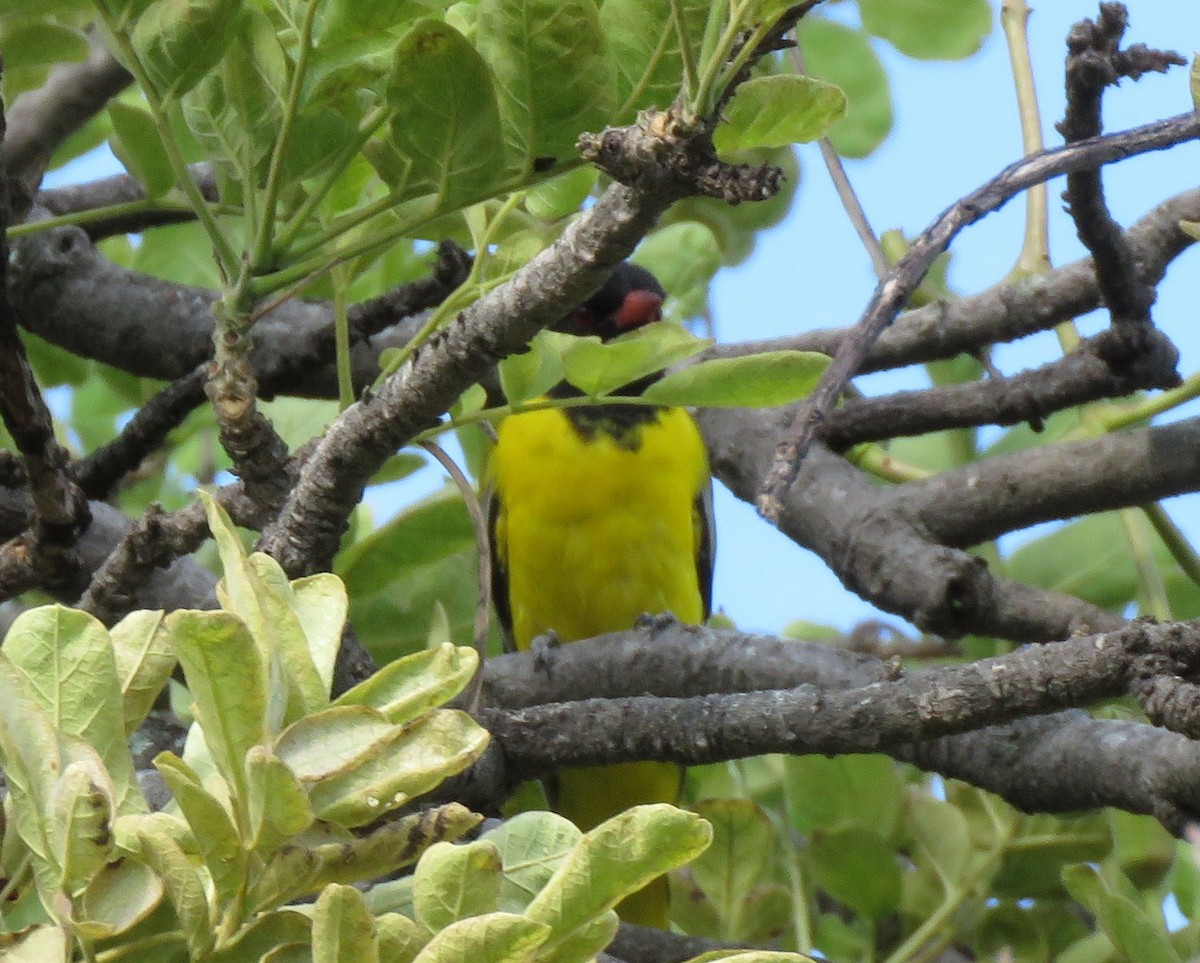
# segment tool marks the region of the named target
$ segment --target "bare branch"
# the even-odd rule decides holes
[[[1006,201],[1028,187],[1069,171],[1090,168],[1200,137],[1200,114],[1190,113],[1111,136],[1094,138],[1025,158],[1009,166],[989,182],[956,202],[914,241],[907,254],[878,286],[856,329],[854,337],[843,342],[815,392],[801,408],[778,453],[758,500],[760,511],[771,520],[778,517],[784,490],[793,483],[801,460],[818,426],[823,422],[849,379],[859,370],[870,346],[891,322],[919,284],[934,259],[944,251],[958,232],[1003,205]]]

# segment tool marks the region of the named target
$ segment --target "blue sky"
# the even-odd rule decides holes
[[[923,63],[904,58],[883,42],[876,45],[891,79],[897,120],[891,136],[869,160],[847,162],[848,173],[876,232],[899,227],[909,236],[919,233],[946,207],[1020,156],[1021,142],[1007,50],[998,24],[978,55],[957,63]],[[714,285],[712,304],[721,340],[753,339],[854,323],[875,286],[869,263],[835,196],[815,145],[800,145],[802,180],[796,205],[786,221],[761,238],[752,257],[743,266],[720,273]],[[718,500],[719,544],[715,599],[743,628],[775,631],[795,618],[847,627],[879,613],[844,588],[818,558],[800,549],[756,517],[752,508],[726,494]],[[1109,202],[1115,217],[1128,224],[1160,201],[1200,182],[1200,144],[1192,143],[1168,152],[1136,158],[1105,169]],[[1075,20],[1097,15],[1095,0],[1031,0],[1030,41],[1046,146],[1062,143],[1053,126],[1063,113],[1062,71],[1067,31]],[[952,249],[951,288],[966,295],[991,286],[1009,270],[1020,249],[1024,219],[1023,197],[961,234]],[[1187,67],[1125,83],[1105,96],[1105,124],[1110,133],[1190,110]],[[1200,365],[1200,336],[1194,333],[1200,253],[1194,248],[1177,260],[1161,290],[1154,317],[1182,348],[1181,371],[1186,374]],[[1131,22],[1126,41],[1174,49],[1190,59],[1200,45],[1200,3],[1127,0]],[[1063,180],[1050,183],[1051,257],[1056,267],[1085,254],[1059,201]],[[1051,334],[996,350],[993,360],[1008,375],[1051,359],[1059,349]],[[920,370],[876,376],[859,381],[869,393],[921,385]],[[1186,496],[1166,504],[1195,537],[1200,535],[1200,498]],[[1097,315],[1089,320],[1089,331],[1104,323]],[[851,5],[838,5],[836,13],[853,12]]]
[[[1019,157],[1022,148],[1004,38],[997,26],[979,54],[959,63],[924,63],[907,59],[882,42],[876,44],[892,83],[897,122],[887,142],[868,160],[847,162],[848,173],[877,232],[899,227],[909,236],[920,232],[944,208]],[[721,340],[755,339],[854,323],[875,286],[869,263],[836,198],[814,144],[798,147],[803,173],[797,201],[787,220],[762,236],[747,263],[720,273],[711,292],[715,321]],[[720,489],[717,499],[718,546],[715,602],[743,628],[773,632],[796,618],[847,628],[878,613],[843,587],[818,558],[802,550],[757,518],[753,509]],[[1200,145],[1193,143],[1166,153],[1137,158],[1106,169],[1107,198],[1116,217],[1128,224],[1167,196],[1196,185],[1200,165]],[[1031,0],[1030,40],[1047,146],[1062,142],[1052,127],[1063,111],[1062,76],[1065,37],[1071,22],[1097,13],[1095,0]],[[952,288],[966,295],[990,286],[1008,271],[1020,248],[1024,201],[1018,199],[960,236],[953,249]],[[1165,76],[1151,76],[1109,92],[1105,102],[1106,127],[1111,132],[1190,110],[1186,67]],[[1175,49],[1190,58],[1200,44],[1200,1],[1126,0],[1132,19],[1127,41]],[[1179,259],[1162,287],[1154,315],[1182,349],[1181,372],[1200,366],[1200,337],[1193,333],[1200,254],[1194,249]],[[1058,345],[1049,335],[996,350],[994,360],[1007,374],[1051,359]],[[1058,200],[1063,182],[1051,183],[1051,256],[1057,266],[1083,255]],[[57,171],[47,186],[112,173],[115,161],[105,151]],[[860,382],[869,392],[921,385],[921,371],[874,376]],[[432,470],[421,482],[373,502],[381,515],[441,481]],[[1183,497],[1168,504],[1194,537],[1200,538],[1200,498]],[[830,7],[836,16],[853,15],[851,4]]]

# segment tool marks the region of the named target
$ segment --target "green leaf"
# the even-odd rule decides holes
[[[930,60],[958,60],[976,53],[991,30],[994,16],[988,0],[859,0],[859,8],[864,28],[871,33],[887,40],[903,53],[914,58]]]
[[[303,782],[313,782],[350,771],[396,737],[397,729],[380,712],[361,706],[350,705],[330,708],[301,718],[281,734],[275,743],[274,750],[292,773]]]
[[[4,652],[0,651],[0,761],[5,772],[8,794],[4,811],[6,816],[11,816],[16,829],[32,856],[39,889],[46,898],[52,898],[61,883],[61,870],[51,838],[51,827],[43,815],[51,810],[51,798],[57,773],[63,768],[58,739],[49,715],[39,703],[25,674],[16,668]]]
[[[441,560],[465,548],[474,547],[474,532],[462,498],[456,489],[448,488],[411,506],[381,527],[344,550],[335,561],[335,571],[343,580],[351,596],[365,596],[381,590],[406,578],[410,570]]]
[[[177,841],[167,834],[159,832],[142,832],[138,834],[141,858],[162,880],[168,898],[182,927],[190,954],[193,959],[205,959],[215,940],[215,919],[206,896],[204,883],[194,864]]]
[[[644,391],[643,396],[646,400],[665,405],[690,405],[704,407],[767,407],[787,404],[807,396],[814,390],[830,360],[827,356],[811,352],[781,350],[734,358],[712,359],[669,373]]]
[[[488,733],[464,713],[454,710],[435,710],[396,732],[392,738],[380,744],[351,770],[330,775],[314,784],[309,794],[315,811],[322,818],[342,825],[353,826],[372,822],[384,813],[432,789],[445,779],[463,770],[481,755],[488,741]]]
[[[903,782],[892,759],[882,755],[868,755],[831,757],[807,755],[787,758],[785,762],[785,786],[789,817],[800,832],[808,834],[816,829],[839,830],[860,829],[890,840],[896,833],[904,801]]]
[[[175,176],[168,156],[149,112],[140,107],[113,100],[109,103],[108,110],[113,126],[114,137],[110,141],[111,148],[130,174],[143,185],[149,198],[158,198],[165,194],[174,186]]]
[[[694,355],[710,345],[710,341],[696,337],[680,326],[668,323],[649,324],[605,343],[594,337],[574,337],[563,343],[562,365],[566,380],[590,396],[600,397]]]
[[[828,135],[836,150],[843,156],[861,158],[873,152],[888,134],[892,125],[892,108],[887,76],[865,33],[820,17],[804,17],[797,28],[808,74],[842,88],[847,98],[846,116],[831,128]]]
[[[683,75],[683,60],[678,33],[672,21],[672,0],[604,0],[600,10],[600,19],[616,69],[617,105],[625,112],[613,119],[613,123],[626,123],[632,120],[637,110],[648,107],[666,110],[680,91],[680,79]],[[696,57],[711,5],[705,0],[683,0],[678,5],[682,12],[687,34]]]
[[[1144,963],[1182,963],[1181,958],[1171,944],[1160,912],[1152,915],[1124,894],[1094,866],[1082,864],[1063,869],[1063,883],[1074,898],[1094,916],[1106,935],[1126,958]]]
[[[549,162],[575,156],[575,142],[581,132],[603,128],[615,106],[614,73],[594,0],[480,0],[474,43],[494,74],[510,164],[526,174]]]
[[[972,853],[972,846],[965,817],[959,809],[952,805],[927,795],[923,788],[910,792],[908,812],[910,824],[917,842],[919,861],[932,867],[948,890],[967,871]]]
[[[160,903],[164,894],[163,881],[145,864],[136,860],[128,859],[106,865],[95,875],[81,896],[76,924],[79,932],[91,939],[106,938],[124,933],[147,917]]]
[[[0,25],[0,49],[4,49],[4,65],[6,72],[47,66],[62,62],[86,60],[89,54],[89,44],[86,36],[82,31],[41,17],[9,16]]]
[[[239,5],[238,0],[156,0],[137,20],[131,36],[132,43],[150,79],[164,100],[175,99],[193,87],[218,63],[235,40]]]
[[[474,963],[521,963],[534,960],[538,949],[545,943],[551,932],[550,926],[523,917],[505,913],[493,913],[456,922],[435,935],[415,958],[414,963],[461,963],[468,960]]]
[[[723,924],[733,933],[739,930],[743,907],[751,892],[768,874],[772,855],[777,849],[776,834],[765,812],[754,802],[744,799],[714,799],[699,802],[692,808],[713,826],[713,844],[688,867],[691,877],[714,905]]]
[[[115,815],[115,802],[111,793],[111,782],[101,768],[90,766],[86,760],[70,763],[55,782],[51,796],[52,809],[49,814],[56,863],[62,867],[63,889],[70,894],[78,892],[111,859],[113,848],[112,821]]]
[[[622,898],[639,890],[656,877],[693,859],[707,848],[712,838],[712,828],[699,816],[665,804],[635,806],[606,821],[587,833],[573,849],[526,909],[527,917],[551,924],[556,934],[566,934],[612,909]]]
[[[277,910],[262,914],[246,925],[229,943],[205,958],[205,963],[242,963],[259,960],[275,948],[291,944],[306,943],[311,940],[311,921],[308,915],[293,910]]]
[[[483,836],[498,846],[503,864],[503,879],[500,896],[500,908],[505,911],[522,912],[546,884],[582,837],[581,831],[568,820],[556,813],[537,811],[526,811],[518,814]]]
[[[4,651],[14,666],[25,675],[41,706],[48,712],[53,725],[62,732],[81,737],[98,752],[114,784],[118,806],[122,812],[140,811],[146,808],[135,780],[132,761],[125,739],[123,704],[114,653],[106,628],[90,614],[52,604],[23,612],[14,622],[5,640]]]
[[[222,802],[205,788],[196,772],[181,759],[170,752],[162,752],[155,757],[154,764],[162,776],[195,839],[198,852],[208,869],[213,881],[218,899],[223,902],[233,899],[244,880],[246,857],[231,813]]]
[[[192,710],[212,757],[236,798],[244,800],[246,795],[245,755],[251,746],[266,743],[268,739],[267,716],[268,695],[266,669],[260,652],[244,623],[230,613],[214,611],[176,610],[166,617],[166,624],[177,647],[177,654],[193,697]]]
[[[71,950],[74,944],[74,939],[69,929],[52,924],[41,924],[13,934],[6,934],[5,942],[1,943],[6,963],[68,963],[72,959]],[[12,942],[6,941],[11,936]]]
[[[332,884],[324,889],[315,904],[313,915],[312,948],[313,963],[377,963],[380,958],[374,918],[367,907],[363,895],[352,886]]]
[[[271,854],[287,841],[310,827],[315,819],[307,794],[297,777],[278,757],[264,746],[254,746],[247,755],[248,801],[250,848],[260,855]]]
[[[501,361],[498,368],[502,391],[510,404],[516,404],[539,397],[563,379],[562,359],[572,336],[544,329],[536,335],[526,350],[508,356]]]
[[[408,164],[407,183],[409,195],[433,192],[446,203],[474,197],[496,182],[504,170],[501,125],[490,71],[475,49],[462,35],[441,21],[428,19],[418,21],[396,46],[394,62],[387,88],[388,103],[394,108],[390,128],[392,146]]]
[[[320,679],[323,705],[331,687],[336,660],[345,627],[349,603],[344,583],[332,573],[319,573],[290,582],[291,605],[307,640],[310,657]]]
[[[164,613],[160,611],[135,611],[125,617],[109,631],[123,698],[125,735],[131,734],[143,720],[165,685],[177,661],[167,633],[162,628]]]
[[[455,802],[383,824],[361,837],[326,827],[324,836],[315,828],[271,856],[252,881],[247,903],[252,910],[278,905],[315,891],[331,883],[351,883],[390,874],[417,861],[427,847],[437,842],[457,839],[478,825],[481,818]],[[396,910],[396,891],[405,889],[412,880],[406,878],[374,887],[368,896],[374,913]],[[314,836],[319,840],[333,838],[333,842],[313,841]]]
[[[398,659],[347,691],[335,701],[334,706],[365,706],[380,712],[393,724],[402,725],[431,709],[442,705],[460,693],[473,676],[479,664],[478,653],[472,648],[445,644]]]
[[[855,830],[815,832],[810,840],[808,854],[818,884],[837,900],[872,919],[880,919],[896,911],[900,904],[902,892],[900,871],[894,848],[870,831]]]
[[[764,147],[775,148],[795,143],[812,141],[824,136],[831,126],[845,116],[847,107],[846,97],[840,88],[812,77],[783,74],[750,79],[739,87],[726,113],[725,122],[717,126],[713,142],[720,152]]]
[[[1195,109],[1200,110],[1200,55],[1195,55],[1193,59],[1190,70],[1189,79],[1189,86],[1191,95]]]
[[[535,217],[550,223],[577,212],[596,184],[598,173],[594,167],[579,167],[552,178],[526,194],[524,202],[526,210]]]
[[[639,246],[632,259],[652,272],[670,294],[665,309],[668,320],[684,321],[702,316],[707,308],[709,283],[722,263],[721,246],[710,224],[685,220],[668,225],[646,238]],[[757,205],[747,204],[734,207],[719,201],[720,206],[727,211],[744,210]]]
[[[1190,221],[1179,221],[1179,226],[1182,231],[1197,240],[1200,240],[1200,222]],[[1194,63],[1200,63],[1200,56]],[[1195,65],[1192,72],[1195,76]]]
[[[438,843],[430,847],[422,856],[415,873],[413,894],[417,921],[435,933],[464,918],[484,915],[498,910],[501,881],[502,860],[499,848],[493,841],[480,840],[466,845]]]
[[[398,913],[386,913],[375,917],[379,942],[380,958],[388,963],[410,963],[425,944],[427,935],[414,921]]]
[[[1022,817],[1021,832],[1014,845],[1009,846],[1002,863],[991,884],[991,890],[1001,898],[1031,898],[1064,897],[1061,876],[1064,866],[1082,861],[1100,862],[1109,855],[1113,847],[1110,823],[1103,812],[1097,812],[1069,818],[1041,815]]]

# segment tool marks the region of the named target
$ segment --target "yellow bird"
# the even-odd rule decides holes
[[[702,623],[710,613],[713,552],[710,475],[705,447],[693,419],[683,408],[597,405],[519,413],[503,419],[489,463],[490,516],[495,608],[510,643],[526,650],[535,638],[552,630],[564,643],[631,628],[642,614],[670,613],[687,623]],[[553,806],[585,831],[635,804],[678,801],[683,770],[671,764],[641,762],[562,772],[547,786]],[[566,333],[611,338],[660,319],[664,291],[651,273],[628,262],[618,267],[607,285],[553,328]],[[617,911],[629,922],[667,927],[667,881],[663,877],[622,902]],[[616,394],[637,395],[659,374],[619,390]],[[563,383],[550,391],[552,397],[579,396],[577,390]]]

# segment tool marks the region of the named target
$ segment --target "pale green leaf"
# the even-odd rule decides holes
[[[76,924],[81,933],[93,939],[109,937],[126,932],[149,915],[160,903],[164,894],[163,881],[146,864],[136,860],[127,859],[106,866],[97,873],[84,891],[80,900]]]
[[[581,132],[602,129],[616,105],[613,68],[593,0],[481,0],[474,41],[494,75],[510,164],[525,173],[542,168],[557,160],[575,156],[575,142]]]
[[[1200,222],[1196,221],[1188,221],[1184,220],[1179,222],[1179,228],[1185,233],[1196,240],[1200,240]],[[1200,58],[1198,58],[1197,63],[1200,63]]]
[[[315,904],[313,916],[312,951],[313,963],[378,963],[380,958],[374,918],[367,907],[363,895],[352,886],[333,884],[324,889]]]
[[[454,710],[434,710],[405,727],[353,769],[318,781],[309,792],[317,816],[342,825],[355,826],[370,822],[408,800],[431,790],[446,778],[463,770],[481,755],[488,741],[488,733],[464,713]]]
[[[957,807],[919,792],[911,792],[909,796],[908,817],[918,847],[919,861],[931,866],[948,889],[958,882],[968,868],[972,853],[972,845],[965,816]]]
[[[656,877],[693,859],[707,848],[712,838],[711,826],[700,817],[664,803],[632,808],[608,820],[586,834],[565,859],[525,911],[529,918],[548,923],[556,933],[566,934],[610,910],[624,897],[639,890]]]
[[[377,753],[396,738],[397,730],[381,712],[363,706],[348,705],[334,707],[303,717],[282,733],[275,742],[274,752],[302,782],[313,782],[350,771]]]
[[[247,904],[253,909],[276,905],[316,891],[331,883],[350,883],[391,874],[417,861],[426,848],[437,842],[455,840],[478,825],[481,818],[456,802],[382,824],[363,836],[352,836],[344,831],[331,842],[311,842],[315,829],[272,855],[252,882]],[[373,913],[385,912],[397,908],[389,902],[396,888],[407,886],[408,879],[374,886],[369,897]]]
[[[846,115],[846,97],[840,88],[812,77],[783,74],[751,79],[740,86],[726,112],[725,123],[718,125],[713,139],[719,152],[759,148],[775,148],[814,140],[825,135],[831,126]]]
[[[524,963],[535,959],[538,950],[550,936],[551,928],[545,924],[520,916],[503,913],[493,913],[456,922],[435,935],[415,958],[415,963],[459,963],[469,960],[473,963]]]
[[[249,845],[260,856],[273,852],[290,839],[308,828],[315,818],[305,790],[293,772],[266,747],[254,746],[247,755],[248,807],[250,836]]]
[[[541,396],[563,379],[562,359],[572,336],[549,330],[543,330],[537,334],[524,351],[510,355],[501,361],[498,368],[502,391],[510,404],[517,404]]]
[[[427,934],[411,919],[398,913],[386,913],[375,917],[379,946],[380,958],[388,963],[410,963],[427,941]]]
[[[552,178],[527,193],[524,202],[526,210],[533,216],[542,220],[552,222],[576,212],[595,186],[598,174],[594,167],[579,167]]]
[[[120,812],[137,811],[146,808],[134,778],[133,765],[126,742],[122,694],[112,645],[106,628],[90,614],[53,604],[29,610],[16,618],[5,640],[4,651],[15,667],[24,674],[32,690],[58,730],[85,739],[99,754],[113,782]]]
[[[1193,58],[1190,70],[1189,81],[1190,91],[1193,103],[1195,109],[1200,110],[1200,53]]]
[[[413,894],[417,921],[435,933],[464,918],[484,915],[498,910],[502,864],[500,850],[493,841],[480,840],[466,845],[439,842],[425,851],[416,869]]]
[[[143,610],[130,613],[109,630],[123,697],[124,721],[126,735],[132,733],[145,717],[165,685],[177,661],[169,638],[163,627],[164,612]]]
[[[57,63],[86,60],[89,54],[88,37],[80,30],[41,16],[6,16],[0,23],[0,47],[4,52],[4,67],[7,72],[52,65]]]
[[[442,705],[462,691],[477,670],[479,659],[475,649],[446,644],[397,659],[346,692],[335,702],[335,706],[366,706],[383,714],[389,722],[399,725],[406,723],[428,710]]]
[[[698,802],[693,809],[711,824],[713,831],[713,844],[688,866],[694,881],[716,907],[721,918],[730,931],[736,932],[739,928],[743,905],[753,889],[769,876],[771,857],[777,847],[776,834],[768,816],[756,803],[746,799],[711,799]]]
[[[96,759],[91,766],[87,761],[74,761],[66,767],[56,781],[51,794],[50,824],[56,863],[62,867],[63,887],[69,895],[78,892],[111,859],[113,848],[112,821],[115,815],[115,801],[112,796],[111,782]]]
[[[6,963],[67,963],[71,958],[70,953],[74,940],[68,928],[52,924],[41,924],[13,935],[13,942],[3,945],[3,957]]]
[[[194,864],[177,840],[163,832],[142,832],[138,834],[141,857],[162,881],[167,896],[181,925],[192,959],[204,959],[215,941],[215,914],[209,904],[204,883]]]
[[[642,395],[646,400],[665,405],[690,405],[702,407],[768,407],[787,404],[808,396],[814,390],[830,360],[827,356],[811,352],[781,350],[732,358],[712,359],[671,372],[645,390]]]
[[[169,752],[162,752],[155,757],[154,762],[196,841],[197,849],[213,880],[218,898],[226,901],[234,897],[245,875],[246,857],[232,815],[222,802],[204,787],[199,776],[180,758]]]
[[[391,145],[407,163],[407,194],[434,193],[447,203],[480,195],[502,175],[504,166],[500,117],[493,90],[491,73],[475,49],[462,35],[441,21],[428,19],[418,21],[396,46],[394,63],[387,87],[387,97],[394,110],[391,123]]]
[[[291,582],[291,606],[307,639],[310,658],[321,684],[321,704],[325,704],[331,686],[337,655],[340,648],[348,610],[348,598],[344,583],[332,573],[319,573]]]
[[[1094,865],[1081,864],[1063,869],[1063,882],[1076,901],[1095,917],[1098,924],[1125,958],[1143,963],[1182,963],[1182,959],[1171,943],[1160,911],[1148,911],[1121,891],[1122,887],[1103,875]]]
[[[581,831],[568,820],[556,813],[537,811],[528,811],[516,815],[484,837],[499,847],[503,865],[503,880],[500,898],[500,908],[505,911],[522,912],[546,884],[582,837]]]
[[[818,884],[836,899],[871,919],[879,919],[895,912],[899,906],[902,893],[901,873],[894,848],[872,832],[856,829],[817,832],[810,838],[808,851],[809,861]]]
[[[266,744],[268,737],[267,718],[268,698],[266,670],[259,650],[244,623],[235,616],[219,611],[176,610],[167,616],[166,624],[175,642],[188,687],[193,697],[192,712],[204,733],[204,738],[212,757],[235,796],[244,800],[246,791],[244,763],[246,753],[252,745]]]

